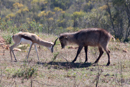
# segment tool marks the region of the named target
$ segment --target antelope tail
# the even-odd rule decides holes
[[[114,37],[111,35],[111,38],[114,40],[112,41],[116,41]]]

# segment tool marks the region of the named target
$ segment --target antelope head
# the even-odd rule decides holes
[[[59,40],[61,44],[61,48],[63,48],[67,45],[67,41],[68,41],[67,35],[61,35],[54,41],[54,45],[53,45],[51,50],[53,53],[53,48],[55,45],[57,40],[59,39]]]

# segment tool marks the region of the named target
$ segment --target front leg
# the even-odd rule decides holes
[[[84,46],[79,46],[77,52],[76,56],[74,60],[71,62],[74,63],[77,59],[77,58],[83,47]]]
[[[38,45],[34,44],[37,55],[38,59],[39,62],[38,50],[37,51],[37,46]]]
[[[10,48],[10,52],[11,60],[12,62],[12,52],[14,57],[15,58],[15,62],[17,62],[17,60],[13,50],[13,48],[19,45],[19,43],[17,43],[13,44]]]
[[[86,46],[84,47],[86,58],[84,63],[87,62],[88,58],[87,60],[87,56],[88,46]]]
[[[27,60],[28,62],[28,58],[33,44],[32,42],[30,45],[29,51],[27,56]]]

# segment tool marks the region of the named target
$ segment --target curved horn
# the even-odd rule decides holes
[[[52,44],[51,52],[53,53],[53,47],[55,46],[56,42],[59,38],[59,36],[54,42],[53,46]]]

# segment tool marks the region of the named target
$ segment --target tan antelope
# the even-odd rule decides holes
[[[88,46],[98,46],[99,52],[100,52],[99,56],[95,62],[93,63],[97,63],[104,52],[102,51],[105,50],[108,56],[108,60],[107,67],[110,63],[110,51],[108,49],[108,43],[112,37],[114,40],[114,38],[110,33],[103,29],[97,28],[86,28],[88,29],[84,29],[77,32],[71,33],[66,33],[60,34],[60,36],[56,39],[52,48],[53,51],[54,44],[55,46],[57,40],[59,39],[60,43],[61,43],[61,47],[63,48],[68,44],[73,43],[78,45],[79,46],[77,52],[76,56],[72,62],[73,63],[75,62],[79,54],[83,47],[84,47],[85,52],[86,56],[85,62],[88,60],[87,57]]]
[[[11,60],[12,62],[12,52],[13,54],[16,62],[17,60],[14,53],[13,48],[21,44],[30,44],[30,47],[28,52],[27,59],[28,61],[29,54],[31,50],[33,44],[35,47],[35,48],[37,55],[39,61],[39,58],[37,50],[37,45],[36,47],[37,44],[40,45],[44,46],[51,50],[52,53],[52,48],[53,42],[50,42],[43,40],[40,38],[35,34],[27,32],[20,32],[15,34],[12,36],[12,38],[14,42],[14,43],[10,48],[10,52]]]

